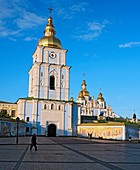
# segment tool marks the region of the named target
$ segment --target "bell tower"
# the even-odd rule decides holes
[[[55,37],[56,32],[53,23],[53,19],[51,13],[52,9],[50,9],[50,17],[48,18],[48,22],[44,31],[44,37],[41,38],[38,42],[37,48],[36,49],[32,57],[33,57],[33,64],[29,72],[29,89],[28,96],[30,97],[44,99],[66,100],[65,101],[69,100],[69,82],[70,66],[66,66],[66,56],[67,50],[63,49],[61,43],[59,39]]]

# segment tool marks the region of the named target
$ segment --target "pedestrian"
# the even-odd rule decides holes
[[[92,139],[92,132],[90,135],[90,139]]]
[[[90,138],[90,134],[88,132],[88,141]]]
[[[31,141],[30,150],[32,150],[33,145],[35,149],[35,151],[37,151],[37,147],[36,144],[37,146],[37,141],[36,134],[33,134],[32,139],[31,137]]]

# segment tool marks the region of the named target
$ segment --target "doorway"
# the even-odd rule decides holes
[[[48,137],[56,137],[56,125],[55,124],[52,124],[48,125]]]

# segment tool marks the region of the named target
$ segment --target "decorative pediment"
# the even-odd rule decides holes
[[[50,74],[49,72],[50,76],[52,75],[57,76],[57,72],[54,68],[51,72],[50,70]]]

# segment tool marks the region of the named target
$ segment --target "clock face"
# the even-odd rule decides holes
[[[50,55],[50,56],[52,59],[56,58],[56,56],[55,52],[51,52]]]

